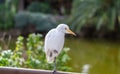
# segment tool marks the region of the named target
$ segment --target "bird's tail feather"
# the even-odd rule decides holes
[[[49,63],[53,63],[54,59],[49,57],[48,55],[47,58],[47,62]]]
[[[56,51],[51,50],[53,51],[48,51],[46,55],[47,61],[49,63],[53,63],[53,62],[56,56],[57,58],[58,54],[56,53],[54,52]]]

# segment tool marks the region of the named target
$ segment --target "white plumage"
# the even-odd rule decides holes
[[[72,32],[66,24],[60,24],[54,29],[50,30],[47,34],[45,38],[45,44],[44,45],[46,57],[48,62],[51,63],[55,60],[55,59],[60,53],[63,47],[64,43],[65,33],[71,34],[75,35],[76,34]]]

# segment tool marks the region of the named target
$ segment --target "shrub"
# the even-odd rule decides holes
[[[57,22],[55,20],[52,16],[53,15],[47,15],[40,13],[35,13],[25,12],[21,12],[17,14],[16,13],[15,20],[16,24],[15,27],[20,29],[24,29],[26,26],[30,25],[34,25],[35,26],[35,30],[38,31],[47,31],[55,27]]]
[[[28,6],[27,10],[31,12],[35,12],[46,13],[51,13],[51,9],[48,3],[44,3],[40,2],[42,3],[38,2],[33,2]]]
[[[7,50],[0,50],[1,54],[0,55],[1,56],[0,59],[0,66],[5,66],[18,67],[22,67],[25,61],[25,60],[22,56],[23,46],[22,48],[23,44],[23,37],[19,36],[21,37],[18,37],[18,40],[16,42],[16,49],[14,50],[9,49]],[[1,47],[1,49],[2,49],[2,48]]]
[[[24,37],[20,36],[18,37],[16,42],[16,46],[15,50],[4,50],[2,51],[1,49],[0,60],[0,66],[5,66],[20,67],[34,68],[43,69],[48,69],[52,70],[53,68],[53,64],[48,64],[46,61],[46,59],[43,48],[43,43],[41,37],[41,35],[39,34],[35,35],[37,34],[30,34],[26,41],[26,43],[24,43],[24,39],[25,41]],[[71,68],[65,64],[67,64],[67,63],[70,59],[69,55],[67,53],[69,50],[69,48],[64,48],[62,52],[57,59],[57,65],[58,63],[57,68],[59,70],[67,71],[71,70]],[[26,48],[25,50],[25,46],[26,44]],[[24,56],[25,55],[27,56]]]
[[[25,26],[26,28],[26,26],[29,22],[30,14],[28,12],[24,13],[21,12],[21,13],[16,14],[15,19],[15,24],[16,22],[15,27],[16,27],[20,29],[23,29]]]
[[[23,66],[23,65],[25,61],[23,57],[22,56],[22,52],[18,51],[17,50],[13,51],[9,49],[10,50],[5,50],[1,51],[0,57],[1,55],[0,60],[0,66],[8,66],[15,67],[19,67]]]

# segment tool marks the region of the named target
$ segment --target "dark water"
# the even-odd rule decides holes
[[[72,67],[73,69],[72,71],[78,72],[82,72],[82,67],[87,64],[90,66],[89,70],[89,74],[120,74],[120,42],[118,41],[114,41],[98,40],[93,40],[77,39],[66,39],[65,43],[65,47],[69,47],[72,49],[69,52],[69,54],[71,58],[71,60],[70,60],[68,65]]]

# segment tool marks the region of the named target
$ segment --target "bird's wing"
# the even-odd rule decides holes
[[[50,30],[47,34],[45,38],[45,45],[44,46],[47,59],[49,62],[53,62],[55,56],[56,57],[57,57],[61,51],[61,50],[63,47],[64,41],[64,34],[63,34],[62,33],[57,31],[56,29],[51,29],[53,30]],[[61,35],[62,35],[63,35],[62,37]]]
[[[56,30],[57,29],[54,29],[50,30],[47,34],[45,38],[45,47],[44,45],[45,50],[50,49],[52,49],[53,44],[52,46],[53,43],[52,43],[56,33],[55,34]]]
[[[45,38],[45,42],[44,46],[47,60],[50,64],[51,63],[54,61],[54,57],[57,56],[53,54],[54,46],[56,45],[53,46],[54,43],[53,38],[54,40],[56,30],[55,29],[51,29],[53,30],[50,30],[47,34]]]

